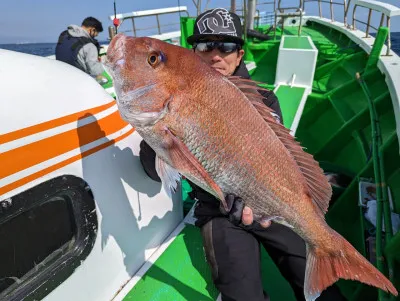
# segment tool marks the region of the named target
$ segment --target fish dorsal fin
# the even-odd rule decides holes
[[[246,79],[242,79],[239,77],[229,77],[227,78],[242,91],[250,101],[288,150],[299,167],[306,180],[308,190],[312,199],[324,215],[328,211],[329,203],[332,193],[332,189],[318,162],[314,159],[312,155],[304,151],[300,144],[290,133],[288,129],[281,124],[277,122],[273,115],[274,111],[268,107],[262,102],[263,96],[257,91],[270,91],[261,87],[257,86],[257,82]]]
[[[238,76],[229,76],[228,79],[231,82],[244,93],[249,100],[261,103],[263,103],[262,100],[264,97],[258,92],[261,91],[269,91],[257,85],[262,83],[248,79],[245,79]]]

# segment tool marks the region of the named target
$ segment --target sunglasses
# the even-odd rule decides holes
[[[220,42],[215,41],[211,42],[202,42],[196,43],[193,45],[193,49],[195,49],[200,52],[210,52],[215,49],[217,49],[222,53],[231,53],[237,50],[241,49],[241,45],[235,43],[227,42]]]

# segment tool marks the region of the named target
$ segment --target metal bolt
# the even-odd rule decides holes
[[[12,200],[13,199],[9,198],[7,199],[6,199],[0,202],[0,206],[4,209],[7,209],[12,206]]]

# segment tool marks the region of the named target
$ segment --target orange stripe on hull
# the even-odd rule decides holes
[[[53,158],[109,135],[122,129],[128,125],[120,116],[118,110],[98,121],[44,139],[0,154],[0,160],[2,167],[0,170],[0,178],[6,177]]]
[[[5,143],[12,141],[34,134],[44,131],[73,122],[77,120],[83,116],[83,115],[88,113],[92,114],[96,114],[109,108],[117,103],[113,101],[110,103],[93,108],[76,113],[45,122],[28,127],[12,132],[0,135],[0,144]]]
[[[51,166],[37,172],[0,188],[0,195],[1,195],[19,187],[37,179],[56,170],[61,168],[81,159],[101,150],[127,137],[134,132],[133,128],[126,133],[116,139],[110,140],[103,144],[98,146],[79,154],[72,157],[68,159]]]

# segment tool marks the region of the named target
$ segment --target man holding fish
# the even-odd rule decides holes
[[[262,244],[293,289],[297,300],[344,300],[333,284],[340,278],[358,280],[397,294],[392,284],[381,274],[344,239],[326,224],[323,217],[331,196],[331,188],[317,162],[307,154],[279,122],[282,118],[277,100],[271,91],[255,87],[242,60],[244,55],[241,24],[238,16],[219,7],[197,16],[193,35],[187,39],[193,47],[194,54],[185,49],[148,38],[128,38],[120,34],[111,42],[107,56],[107,69],[113,75],[120,115],[132,124],[144,139],[141,144],[140,159],[148,175],[155,180],[162,181],[165,187],[174,189],[182,174],[187,178],[193,189],[192,197],[198,200],[195,210],[196,225],[201,228],[206,256],[212,272],[214,283],[221,293],[223,301],[238,300],[253,301],[270,300],[263,290],[260,265],[260,244]]]
[[[207,260],[211,268],[215,285],[221,292],[223,301],[228,300],[269,300],[267,294],[263,291],[260,270],[260,243],[265,248],[283,275],[293,288],[297,300],[304,300],[303,286],[306,260],[305,242],[289,228],[277,223],[271,224],[270,220],[261,221],[261,225],[253,222],[252,210],[246,206],[241,198],[230,194],[225,198],[232,209],[228,212],[219,207],[220,202],[212,195],[189,181],[192,188],[190,196],[198,201],[194,213],[197,220],[196,225],[201,228]],[[206,63],[225,76],[239,76],[246,79],[251,78],[242,59],[244,54],[241,23],[237,15],[220,8],[207,11],[197,17],[193,35],[188,38],[188,43],[192,45],[194,52],[202,58]],[[147,173],[155,180],[160,181],[155,169],[155,153],[143,139],[141,146],[140,158]],[[263,103],[274,110],[277,122],[283,122],[279,103],[273,91],[259,91],[264,96]],[[272,225],[268,230],[263,229]],[[223,213],[228,213],[226,218]]]

